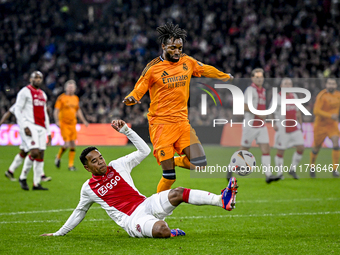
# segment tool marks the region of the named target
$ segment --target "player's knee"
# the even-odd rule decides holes
[[[170,190],[168,197],[170,203],[175,206],[179,205],[182,201],[183,203],[183,196],[184,188],[182,187],[177,187],[177,188]]]
[[[38,149],[34,149],[30,151],[30,154],[33,159],[38,159],[40,157],[40,153]]]
[[[297,147],[297,153],[299,154],[303,154],[304,150],[304,146],[302,145],[298,146]]]
[[[198,169],[202,169],[207,166],[207,160],[205,155],[203,156],[202,156],[190,159],[190,163],[195,166],[195,169],[200,168]]]
[[[26,157],[28,153],[22,150],[23,151],[20,151],[19,155],[23,158],[25,158]]]
[[[159,221],[155,223],[152,230],[152,234],[154,238],[169,238],[171,235],[171,231],[166,222],[162,221]]]

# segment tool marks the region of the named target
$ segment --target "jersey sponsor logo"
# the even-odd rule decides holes
[[[119,181],[121,180],[120,176],[117,175],[108,182],[100,187],[98,190],[98,192],[100,196],[104,196],[109,190],[113,189],[113,187],[117,186],[118,182]]]
[[[168,89],[172,89],[174,88],[186,86],[186,80],[188,79],[188,75],[181,75],[179,76],[175,76],[167,78],[162,78],[163,84],[167,84]]]
[[[177,76],[166,78],[162,78],[163,84],[173,83],[176,82],[180,81],[184,81],[188,79],[188,75],[179,75],[181,76]]]
[[[186,63],[183,63],[183,70],[186,71],[188,70],[188,65],[187,67]]]
[[[36,106],[44,106],[45,105],[45,101],[43,101],[39,99],[34,99],[33,101],[33,105]]]

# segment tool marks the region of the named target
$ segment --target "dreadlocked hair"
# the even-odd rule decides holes
[[[184,41],[185,43],[187,34],[186,30],[179,28],[179,26],[178,25],[174,25],[172,22],[168,22],[162,26],[157,27],[157,29],[156,29],[159,34],[159,35],[158,39],[161,44],[166,44],[168,39],[182,39],[183,43]]]

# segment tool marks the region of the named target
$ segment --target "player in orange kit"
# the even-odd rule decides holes
[[[76,127],[77,121],[77,115],[85,126],[88,126],[88,123],[84,117],[82,112],[79,106],[79,98],[75,95],[76,87],[76,82],[73,80],[68,80],[65,84],[65,93],[61,94],[57,99],[56,104],[55,102],[54,117],[56,123],[60,128],[61,134],[65,143],[59,150],[55,160],[55,164],[59,169],[60,165],[60,160],[64,152],[70,147],[68,169],[71,171],[75,171],[74,163],[75,153],[75,141],[77,137]]]
[[[314,122],[314,145],[312,151],[310,155],[310,165],[315,165],[316,158],[319,151],[325,138],[328,137],[330,138],[333,144],[332,158],[333,168],[333,177],[339,177],[339,173],[336,171],[339,163],[339,154],[340,154],[338,141],[339,137],[338,121],[340,104],[340,92],[336,90],[337,86],[336,78],[328,78],[326,82],[326,89],[322,90],[317,96],[314,108],[315,121]],[[315,167],[310,169],[310,176],[315,179]]]
[[[175,166],[191,169],[198,167],[205,167],[207,163],[204,150],[194,130],[189,123],[187,105],[189,97],[189,86],[192,75],[198,77],[202,76],[219,79],[225,81],[230,80],[232,76],[222,72],[211,66],[202,63],[182,53],[184,43],[186,36],[186,31],[170,23],[168,23],[157,28],[159,35],[159,40],[162,46],[163,51],[162,55],[151,61],[145,68],[135,86],[134,89],[123,101],[126,105],[132,105],[139,103],[144,94],[149,91],[151,101],[148,115],[150,139],[153,145],[153,153],[163,170],[163,175],[157,187],[157,192],[170,189],[176,179]],[[179,154],[185,154],[185,156],[173,158],[176,151]]]

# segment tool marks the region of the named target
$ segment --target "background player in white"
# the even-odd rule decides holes
[[[266,182],[268,183],[279,180],[280,177],[272,175],[270,168],[271,161],[269,141],[269,137],[267,127],[263,123],[266,117],[252,114],[249,109],[247,100],[248,94],[252,93],[252,100],[254,108],[258,110],[266,110],[266,92],[264,87],[263,89],[264,77],[264,70],[261,68],[256,68],[251,72],[251,76],[252,84],[246,89],[244,93],[245,103],[244,107],[245,113],[244,115],[245,119],[245,126],[243,126],[242,136],[241,141],[241,150],[249,150],[251,146],[253,140],[255,139],[262,153],[261,161],[263,166],[267,167],[264,172],[266,176]],[[253,120],[251,119],[255,119],[255,121],[249,123],[252,127],[248,125],[248,121]]]
[[[104,159],[98,150],[94,147],[89,147],[84,149],[80,157],[85,169],[92,174],[92,178],[86,181],[82,187],[80,201],[77,207],[63,226],[56,233],[43,234],[43,236],[58,236],[66,234],[77,226],[83,219],[93,203],[98,203],[116,223],[120,226],[132,237],[145,237],[166,238],[171,236],[184,235],[184,232],[178,229],[171,230],[163,219],[167,216],[171,215],[173,210],[182,202],[198,205],[213,205],[222,207],[230,211],[234,208],[237,190],[236,178],[232,177],[227,187],[222,191],[222,195],[216,195],[209,192],[198,190],[193,190],[180,187],[175,189],[163,191],[153,195],[147,198],[138,191],[134,184],[130,174],[133,168],[139,164],[151,151],[147,144],[131,129],[121,120],[112,121],[111,126],[116,130],[126,135],[135,146],[137,151],[112,161],[107,166]]]
[[[14,173],[16,169],[20,166],[27,155],[29,151],[28,147],[25,142],[26,141],[22,141],[19,147],[20,151],[14,158],[9,168],[5,173],[5,175],[9,180],[13,181],[17,181],[16,177],[15,179],[14,177]],[[0,126],[13,115],[14,117],[15,115],[15,104],[13,104],[10,108],[2,117],[0,121]],[[49,181],[53,178],[45,176],[44,172],[42,176],[41,175],[41,180],[47,182],[45,181]],[[28,165],[29,169],[32,167],[33,163],[33,159],[31,159],[30,163],[32,164]],[[21,128],[20,130],[19,128],[19,133],[21,138],[23,135]]]
[[[301,161],[304,149],[304,142],[303,135],[300,128],[299,130],[296,124],[299,123],[302,128],[302,117],[301,113],[298,109],[294,104],[288,104],[286,107],[286,114],[285,116],[281,114],[281,91],[278,95],[277,102],[278,102],[276,111],[274,113],[275,119],[280,119],[274,123],[279,123],[274,125],[274,130],[276,131],[275,136],[274,148],[277,148],[277,153],[275,157],[275,162],[276,166],[280,166],[278,174],[282,180],[283,176],[282,168],[284,165],[284,160],[283,158],[285,150],[295,146],[296,150],[293,155],[292,160],[289,171],[289,173],[294,179],[298,179],[296,172],[296,167]],[[281,88],[288,87],[293,87],[292,79],[288,78],[284,78],[281,82]],[[287,93],[286,96],[287,99],[291,99],[298,98],[295,93]],[[294,121],[284,121],[286,128],[280,123],[284,120],[296,120]]]
[[[40,71],[34,71],[30,77],[31,84],[21,89],[17,95],[15,111],[16,118],[20,129],[24,131],[23,134],[22,139],[27,145],[30,151],[31,158],[34,159],[33,164],[34,177],[33,180],[33,190],[49,190],[46,188],[42,187],[40,183],[44,165],[44,152],[46,148],[46,135],[48,135],[48,146],[51,142],[51,135],[49,118],[46,107],[47,96],[40,88],[44,77]],[[26,157],[21,175],[20,174],[19,182],[23,190],[29,190],[26,179],[30,168],[28,168],[30,158]]]

